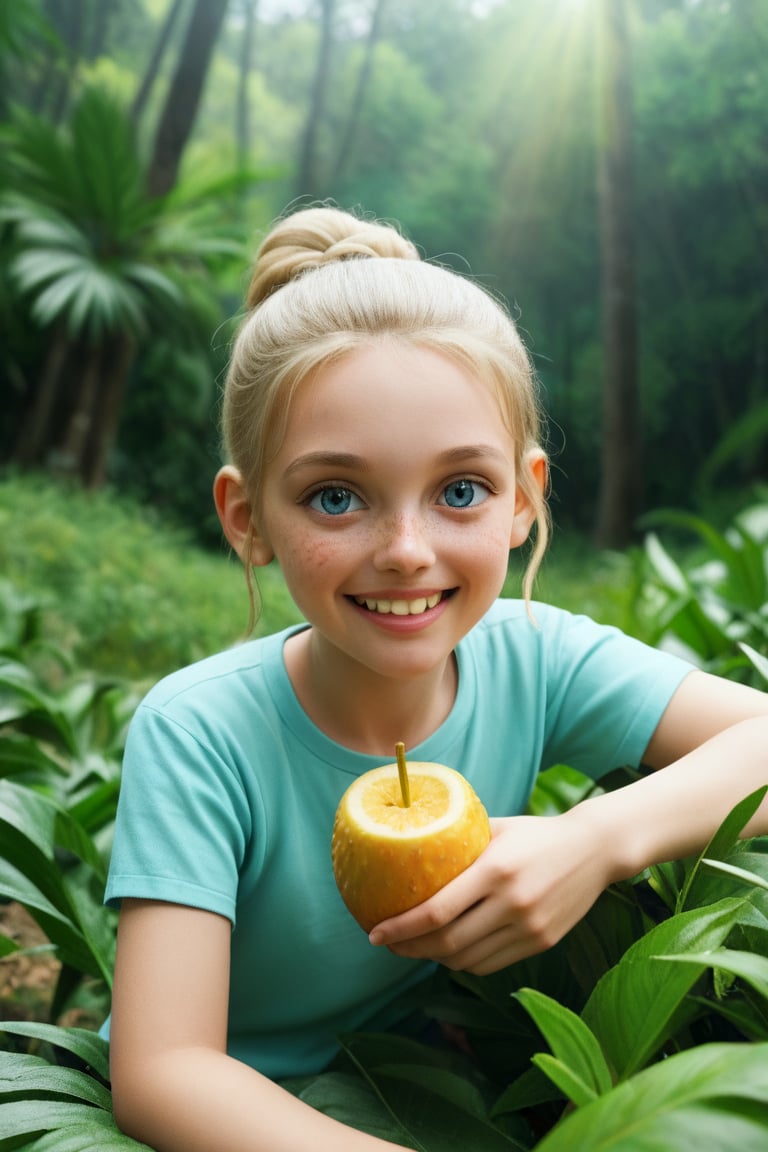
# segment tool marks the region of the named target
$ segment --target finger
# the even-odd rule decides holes
[[[386,920],[375,926],[369,934],[369,941],[375,945],[390,945],[401,941],[412,940],[432,935],[457,919],[480,901],[486,893],[481,876],[477,876],[475,867],[471,866],[451,881],[432,897],[404,913]]]

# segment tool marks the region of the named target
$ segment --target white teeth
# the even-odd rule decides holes
[[[394,600],[384,599],[372,599],[360,597],[355,598],[359,605],[365,605],[369,610],[382,614],[392,614],[400,616],[415,615],[421,614],[427,610],[436,606],[441,601],[441,593],[436,593],[429,596],[412,600],[398,599]]]

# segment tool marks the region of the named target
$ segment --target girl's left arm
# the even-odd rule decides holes
[[[649,864],[680,857],[701,850],[730,810],[745,796],[768,783],[768,694],[701,672],[692,672],[681,684],[668,705],[646,751],[643,762],[652,769],[662,769],[632,785],[629,797],[626,788],[601,799],[615,798],[609,806],[615,819],[623,824],[629,841],[625,844],[626,861],[617,848],[618,877],[631,876]],[[768,799],[764,799],[757,813],[743,831],[744,837],[768,832]],[[641,819],[632,820],[632,805]]]
[[[768,782],[768,694],[696,670],[686,677],[672,698],[646,750],[643,763],[658,770],[623,788],[587,800],[558,817],[516,817],[492,821],[494,837],[488,848],[473,865],[424,904],[375,928],[370,938],[403,956],[434,959],[451,968],[486,974],[553,945],[586,913],[602,890],[611,882],[631,877],[649,865],[701,851],[733,806]],[[744,837],[768,832],[768,797],[743,831]]]

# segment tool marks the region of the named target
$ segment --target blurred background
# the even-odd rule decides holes
[[[287,207],[321,200],[397,221],[425,254],[471,274],[509,303],[536,364],[550,421],[555,521],[605,547],[622,548],[634,539],[642,512],[670,504],[716,515],[732,510],[767,472],[768,431],[768,0],[124,0],[4,0],[0,5],[0,342],[0,464],[9,474],[42,473],[94,489],[109,485],[185,525],[205,545],[220,542],[210,503],[210,480],[219,460],[216,421],[219,386],[254,251],[270,221]]]

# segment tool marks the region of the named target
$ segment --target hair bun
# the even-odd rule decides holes
[[[351,214],[334,208],[321,207],[302,210],[279,221],[260,246],[246,300],[248,309],[253,310],[273,292],[306,271],[328,263],[358,257],[390,257],[404,259],[420,259],[415,246],[390,225],[358,218]]]

